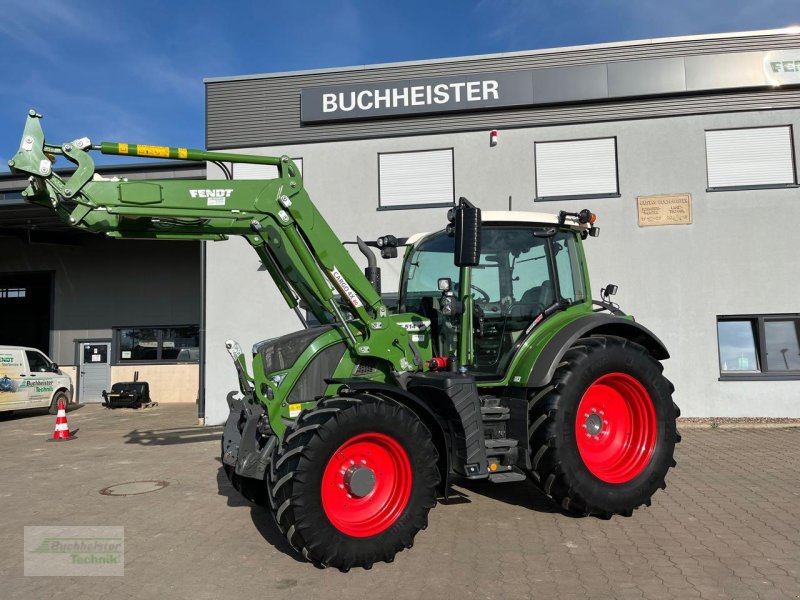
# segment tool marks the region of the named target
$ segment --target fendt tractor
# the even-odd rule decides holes
[[[313,564],[346,570],[392,559],[428,524],[428,513],[456,479],[509,483],[529,478],[566,513],[610,518],[649,504],[673,463],[678,412],[660,362],[670,356],[659,339],[610,300],[617,287],[605,286],[599,300],[592,300],[583,241],[600,233],[590,210],[554,215],[526,212],[484,212],[463,198],[448,211],[446,228],[405,238],[388,235],[355,240],[368,265],[363,272],[310,199],[297,166],[288,156],[270,157],[120,143],[94,144],[86,137],[59,145],[46,144],[38,113],[30,111],[18,153],[8,162],[13,171],[30,175],[25,200],[50,208],[73,227],[118,238],[214,241],[238,234],[247,240],[304,326],[300,331],[255,344],[250,362],[236,341],[225,342],[238,376],[239,389],[227,395],[230,411],[221,442],[221,463],[233,486],[249,501],[269,508],[289,544]],[[105,154],[201,161],[216,163],[229,179],[202,181],[104,179],[95,173],[91,150]],[[376,256],[394,258],[405,247],[397,308],[390,310],[382,298]],[[231,162],[276,166],[277,179],[230,181]],[[68,179],[52,171],[56,154],[77,165]]]

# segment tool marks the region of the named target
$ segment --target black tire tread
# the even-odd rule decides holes
[[[529,473],[532,479],[547,495],[567,512],[585,516],[590,515],[605,519],[610,518],[614,515],[631,516],[634,509],[650,504],[650,499],[643,500],[639,505],[611,511],[582,497],[573,486],[568,474],[561,464],[561,450],[555,418],[562,409],[561,391],[582,365],[586,359],[594,353],[603,352],[614,346],[634,351],[656,366],[660,374],[663,370],[662,364],[651,356],[644,347],[630,340],[614,336],[593,336],[578,340],[565,354],[548,386],[533,393],[529,405],[529,422],[531,426],[530,450],[532,468]],[[670,402],[676,418],[680,415],[680,411],[670,397]],[[674,386],[661,375],[670,393],[674,390]],[[666,484],[662,476],[656,486],[664,490]],[[680,442],[680,436],[675,429],[674,442]],[[668,468],[675,465],[674,458],[670,458]]]
[[[413,537],[417,531],[427,528],[427,512],[436,505],[435,485],[432,486],[429,501],[425,503],[423,514],[413,514],[412,533],[404,531],[379,553],[359,562],[352,556],[338,554],[311,530],[303,531],[303,524],[297,521],[293,508],[302,502],[302,497],[295,489],[299,481],[302,490],[303,461],[319,460],[309,446],[312,441],[325,435],[326,430],[337,426],[346,411],[355,409],[362,411],[379,404],[389,406],[394,413],[395,418],[401,421],[411,415],[414,420],[409,425],[415,429],[414,434],[421,444],[429,445],[430,459],[425,466],[429,469],[428,477],[435,478],[435,484],[439,483],[438,457],[429,432],[419,419],[408,409],[387,398],[369,394],[362,394],[351,397],[337,397],[321,400],[315,408],[303,411],[287,429],[282,442],[274,449],[267,480],[267,487],[270,500],[276,508],[274,515],[278,526],[290,545],[306,559],[319,567],[336,567],[345,572],[354,567],[371,568],[373,563],[381,561],[392,562],[396,553],[413,545]]]
[[[69,404],[69,398],[67,394],[62,390],[60,390],[55,393],[48,409],[48,413],[51,415],[56,415],[58,411],[58,400],[63,397],[65,406],[65,410]]]

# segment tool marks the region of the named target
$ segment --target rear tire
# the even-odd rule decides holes
[[[675,444],[681,440],[676,429],[676,419],[681,413],[670,397],[674,386],[662,375],[662,366],[641,346],[627,339],[611,336],[594,336],[580,340],[566,352],[549,385],[533,395],[529,406],[532,478],[542,490],[565,510],[574,513],[608,518],[616,514],[628,516],[641,505],[649,505],[654,492],[665,487],[665,475],[675,463],[673,456]]]
[[[355,397],[336,397],[321,401],[314,409],[303,412],[286,432],[282,443],[273,454],[268,485],[274,504],[277,524],[291,545],[307,559],[319,566],[331,566],[346,571],[353,567],[371,568],[374,562],[391,562],[398,551],[412,546],[415,535],[427,526],[428,512],[436,505],[436,491],[440,478],[437,462],[438,454],[429,431],[413,412],[390,400],[363,394]]]

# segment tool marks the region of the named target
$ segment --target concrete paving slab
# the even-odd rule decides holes
[[[87,406],[68,412],[70,430],[78,430],[78,439],[69,443],[47,443],[56,420],[42,411],[0,416],[0,581],[2,598],[190,598],[197,600],[227,597],[280,598],[477,598],[800,598],[800,428],[688,429],[677,451],[678,467],[669,474],[667,489],[655,496],[652,507],[637,511],[632,518],[586,519],[565,516],[528,482],[501,485],[473,484],[458,486],[456,499],[433,510],[429,528],[418,536],[414,548],[399,554],[394,564],[378,564],[370,571],[317,570],[291,551],[266,510],[243,501],[228,483],[218,462],[220,428],[197,428],[195,406],[164,404],[147,412]],[[23,526],[102,525],[125,527],[125,575],[121,577],[24,577],[23,572]],[[115,496],[99,493],[108,488],[149,492]],[[135,482],[164,482],[164,487]]]

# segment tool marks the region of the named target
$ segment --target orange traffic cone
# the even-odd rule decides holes
[[[53,434],[53,439],[58,441],[71,439],[65,409],[65,405],[63,399],[60,399],[58,405],[58,410],[54,433]]]

